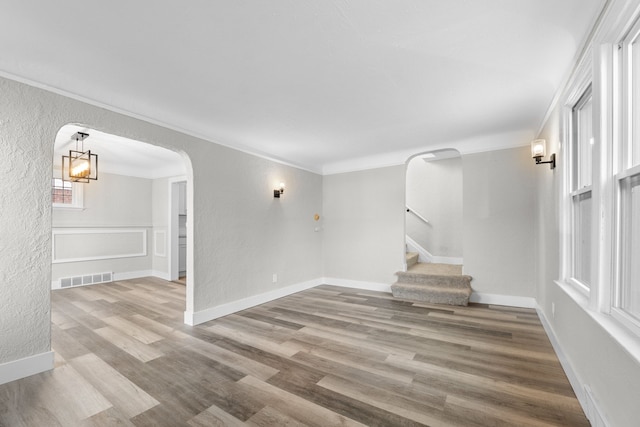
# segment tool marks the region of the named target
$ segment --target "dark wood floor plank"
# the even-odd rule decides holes
[[[474,304],[464,308],[400,301],[385,293],[328,286],[320,286],[194,327],[183,324],[185,285],[154,278],[143,278],[52,292],[52,346],[56,354],[55,370],[0,386],[0,426],[241,426],[303,425],[436,426],[588,426],[587,421],[534,310]]]

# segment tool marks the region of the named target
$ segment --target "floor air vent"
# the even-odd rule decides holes
[[[106,272],[104,273],[96,273],[78,276],[68,277],[60,279],[60,287],[63,288],[96,284],[101,283],[112,282],[112,272]]]

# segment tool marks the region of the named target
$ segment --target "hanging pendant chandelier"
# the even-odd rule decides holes
[[[62,156],[62,162],[63,180],[73,182],[88,183],[92,180],[98,180],[98,155],[92,154],[90,150],[84,151],[83,142],[90,134],[82,132],[77,132],[74,136],[76,143],[76,150],[69,150],[69,156]]]

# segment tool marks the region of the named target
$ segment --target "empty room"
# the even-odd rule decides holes
[[[637,426],[640,408],[640,0],[463,0],[108,2],[10,0],[0,8],[0,426],[330,426]]]

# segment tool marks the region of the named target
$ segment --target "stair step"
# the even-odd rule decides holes
[[[446,286],[442,286],[419,283],[408,283],[399,281],[390,286],[394,297],[416,301],[438,304],[445,304],[452,305],[467,306],[472,291],[470,287],[466,288],[453,288]]]
[[[406,262],[407,268],[410,268],[418,263],[419,254],[416,252],[406,252]]]
[[[470,283],[473,277],[466,275],[429,274],[419,273],[414,273],[410,271],[408,272],[397,272],[398,282],[413,284],[420,284],[429,286],[446,287],[461,289],[470,289]]]

